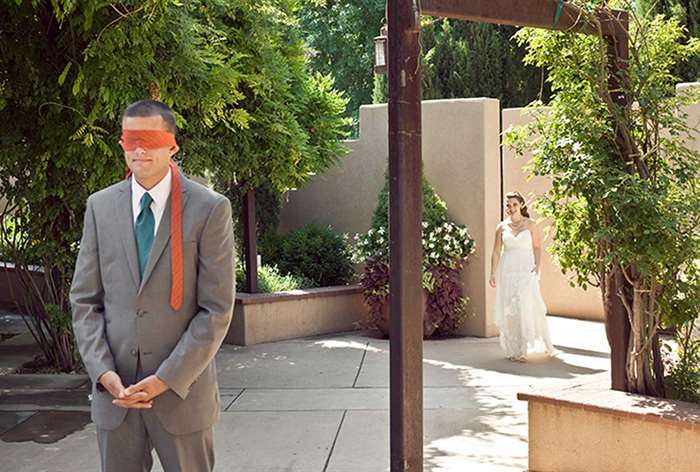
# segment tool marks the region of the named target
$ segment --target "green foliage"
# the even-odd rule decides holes
[[[290,274],[283,274],[276,266],[263,265],[258,268],[258,287],[259,293],[271,293],[308,288],[314,287],[313,282],[301,276]],[[236,268],[236,290],[240,292],[244,292],[245,282],[245,271],[243,265],[239,262]]]
[[[123,178],[124,166],[118,140],[120,112],[131,102],[150,97],[159,98],[175,110],[181,151],[177,157],[187,173],[209,176],[226,193],[240,195],[248,188],[266,185],[279,193],[300,186],[315,173],[321,172],[345,152],[338,139],[344,137],[347,121],[341,117],[347,100],[333,90],[331,77],[307,73],[306,53],[295,16],[299,5],[296,0],[195,0],[184,2],[161,0],[130,1],[114,4],[89,0],[26,1],[0,4],[0,41],[9,47],[0,48],[0,193],[7,198],[8,206],[0,216],[0,231],[5,242],[13,240],[7,252],[29,281],[28,265],[33,262],[45,268],[46,288],[31,287],[44,305],[32,309],[42,319],[47,319],[47,305],[52,304],[69,313],[68,295],[88,195]],[[50,337],[44,353],[49,357],[54,342]]]
[[[349,100],[345,115],[353,120],[352,125],[353,133],[357,136],[360,105],[372,103],[374,52],[373,38],[378,35],[385,9],[385,0],[309,0],[303,7],[300,13],[300,22],[305,40],[310,49],[311,55],[309,62],[312,70],[335,77],[336,88],[344,91]]]
[[[661,14],[669,18],[676,18],[685,28],[685,39],[692,38],[700,38],[700,0],[637,0],[639,12],[643,15]],[[700,56],[691,57],[687,62],[677,64],[674,68],[674,72],[682,81],[691,82],[700,80]]]
[[[468,97],[488,97],[500,99],[503,108],[524,106],[546,91],[540,89],[542,85],[542,74],[540,69],[523,64],[522,60],[526,50],[511,39],[518,29],[510,26],[477,23],[455,20],[426,18],[423,23],[422,36],[424,54],[423,85],[423,99],[432,99]]]
[[[349,284],[355,276],[347,243],[344,237],[336,232],[329,226],[323,226],[315,224],[308,224],[299,229],[291,231],[281,236],[270,234],[261,242],[261,255],[268,264],[276,265],[282,273],[288,273],[304,277],[310,281],[314,287],[322,287]]]
[[[422,217],[423,221],[427,223],[430,229],[437,227],[450,220],[447,210],[447,205],[437,194],[427,180],[423,174],[422,179],[422,204],[423,212]],[[378,203],[374,211],[372,221],[372,227],[377,230],[382,227],[388,228],[389,214],[389,177],[388,169],[385,173],[385,182],[383,187],[378,196]]]

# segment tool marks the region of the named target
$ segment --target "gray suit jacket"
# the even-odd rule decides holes
[[[171,281],[170,222],[171,218],[169,199],[157,231],[143,278],[139,279],[130,180],[125,180],[98,192],[88,198],[81,243],[70,293],[73,315],[73,326],[79,350],[93,384],[92,399],[92,419],[102,429],[113,430],[122,423],[127,410],[113,405],[111,393],[97,388],[96,381],[107,370],[117,371],[126,387],[136,380],[138,355],[143,375],[157,374],[171,389],[154,399],[153,408],[166,430],[173,434],[184,434],[209,428],[219,416],[219,396],[214,357],[226,334],[232,317],[235,291],[234,278],[234,242],[230,201],[225,197],[182,176],[184,295],[182,309],[174,312],[169,304]]]

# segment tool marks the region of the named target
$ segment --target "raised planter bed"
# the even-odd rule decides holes
[[[700,455],[697,450],[700,443],[700,405],[609,390],[609,374],[605,374],[588,383],[577,382],[551,389],[518,394],[518,399],[528,401],[529,443],[529,472],[560,472],[565,471],[610,472],[650,471],[696,472],[700,470]]]
[[[288,339],[353,330],[358,328],[356,323],[364,317],[366,309],[363,304],[362,291],[360,285],[349,285],[260,294],[237,293],[233,319],[225,342],[229,344],[250,345]]]

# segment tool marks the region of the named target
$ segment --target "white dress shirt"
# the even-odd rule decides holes
[[[157,183],[154,187],[149,190],[144,189],[137,181],[133,175],[131,176],[132,186],[132,202],[134,225],[140,212],[140,202],[144,193],[148,192],[153,200],[150,207],[154,215],[155,224],[154,227],[154,237],[157,233],[160,221],[164,212],[167,201],[170,195],[172,178],[172,170],[169,168],[167,173],[161,181]]]

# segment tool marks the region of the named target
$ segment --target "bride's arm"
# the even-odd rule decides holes
[[[534,221],[531,225],[531,229],[533,250],[535,265],[532,272],[539,273],[541,264],[540,265],[541,257],[541,238],[540,231],[536,223]]]
[[[490,275],[489,282],[492,287],[495,287],[495,276],[498,266],[500,259],[502,247],[502,237],[501,224],[497,228],[491,258],[491,271]]]

